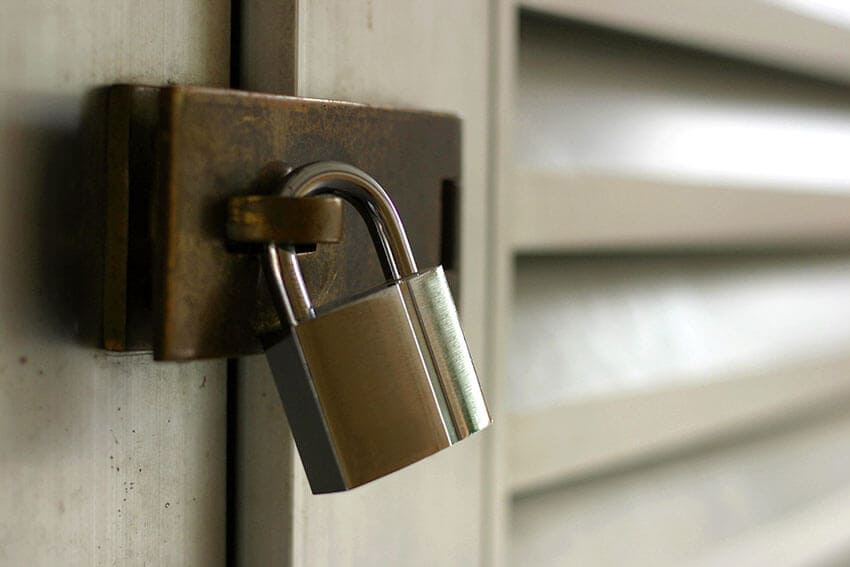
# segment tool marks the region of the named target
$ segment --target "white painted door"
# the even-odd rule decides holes
[[[462,242],[461,249],[462,319],[480,374],[486,378],[485,347],[488,299],[486,295],[489,37],[488,32],[489,3],[483,0],[415,2],[387,0],[361,2],[326,0],[298,2],[247,0],[244,5],[242,79],[245,89],[456,113],[463,119]],[[490,504],[492,476],[488,461],[493,428],[411,467],[349,493],[318,496],[311,495],[263,359],[259,358],[244,362],[240,379],[237,554],[244,565],[348,566],[375,565],[493,565],[490,550],[497,523]]]
[[[230,1],[226,0],[125,0],[21,1],[0,5],[0,566],[108,565],[222,565],[225,561],[225,360],[177,365],[152,362],[150,355],[109,355],[98,349],[101,239],[93,188],[79,181],[78,171],[96,164],[97,156],[87,154],[85,140],[98,133],[85,126],[97,108],[91,89],[119,81],[158,84],[172,82],[227,86],[229,74]]]

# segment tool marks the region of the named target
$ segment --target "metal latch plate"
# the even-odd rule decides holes
[[[422,266],[444,265],[454,286],[457,246],[457,189],[460,176],[460,121],[452,115],[377,107],[344,102],[256,94],[239,91],[177,86],[163,88],[122,85],[110,88],[107,121],[107,227],[104,299],[104,346],[112,351],[149,350],[160,360],[186,360],[260,353],[259,334],[279,329],[280,324],[262,280],[255,248],[229,243],[226,236],[227,202],[231,196],[274,192],[287,167],[323,160],[345,161],[371,173],[388,191],[405,223],[416,258]],[[337,300],[379,283],[383,276],[368,235],[353,210],[346,210],[342,243],[321,245],[300,262],[317,304]]]

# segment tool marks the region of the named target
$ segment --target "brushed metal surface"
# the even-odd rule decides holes
[[[314,493],[334,492],[357,487],[414,463],[488,426],[492,422],[441,266],[405,279],[294,325],[292,335],[268,342],[267,357]]]
[[[346,487],[350,488],[378,478],[421,459],[451,444],[446,421],[440,410],[427,364],[413,329],[415,314],[408,311],[401,286],[391,286],[297,325],[293,329],[303,354],[303,359],[324,418]],[[290,400],[284,400],[288,413],[292,404]]]
[[[368,173],[350,164],[332,160],[326,160],[313,163],[293,170],[278,193],[281,198],[296,200],[300,198],[334,195],[348,201],[362,218],[370,233],[387,281],[397,281],[418,271],[406,230],[397,209],[384,188]],[[309,293],[295,247],[288,245],[281,246],[270,240],[262,257],[266,278],[273,291],[273,298],[280,316],[293,324],[317,316]]]
[[[427,342],[424,346],[429,352],[459,440],[487,427],[492,421],[460,323],[458,313],[442,267],[438,266],[410,277],[404,281],[413,299],[418,323],[423,329],[423,336]]]
[[[347,488],[320,403],[313,387],[311,378],[294,334],[282,335],[276,334],[265,338],[266,356],[279,395],[284,404],[290,429],[298,447],[302,462],[314,493],[323,493],[341,491]]]

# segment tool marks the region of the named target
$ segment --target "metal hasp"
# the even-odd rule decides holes
[[[107,121],[106,173],[107,227],[104,297],[104,347],[114,351],[152,350],[158,360],[187,360],[261,353],[259,335],[280,330],[280,321],[259,270],[258,245],[243,242],[308,235],[320,241],[312,253],[298,255],[308,285],[322,292],[313,298],[320,305],[353,295],[383,282],[381,265],[368,245],[370,234],[347,206],[341,219],[346,229],[338,244],[333,229],[334,205],[303,198],[303,216],[290,205],[262,196],[276,193],[289,169],[317,161],[332,160],[348,162],[379,177],[405,220],[415,255],[425,265],[444,265],[451,285],[456,287],[458,182],[460,177],[460,121],[446,114],[392,109],[342,102],[257,94],[248,92],[183,86],[157,87],[121,85],[110,88]],[[281,222],[279,206],[296,226]]]
[[[387,193],[373,177],[348,163],[316,162],[294,171],[282,189],[282,195],[301,198],[319,194],[336,195],[351,203],[369,227],[386,276],[384,286],[320,309],[313,307],[295,250],[290,246],[269,245],[264,256],[264,268],[280,314],[291,326],[291,336],[266,339],[266,353],[313,493],[349,490],[410,465],[487,427],[492,422],[442,266],[418,270],[402,220]]]

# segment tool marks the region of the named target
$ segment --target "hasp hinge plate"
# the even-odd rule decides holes
[[[227,238],[228,199],[235,196],[272,194],[289,168],[323,160],[346,161],[370,173],[388,191],[403,220],[419,266],[444,265],[455,287],[458,246],[458,190],[461,171],[459,118],[445,114],[393,109],[343,102],[258,94],[241,91],[179,86],[159,87],[119,85],[109,88],[106,125],[106,231],[103,345],[113,351],[152,350],[158,360],[183,360],[238,356],[262,351],[258,336],[281,327],[261,273],[256,246],[234,243]],[[384,278],[367,230],[346,206],[342,242],[317,245],[315,251],[303,255],[302,266],[316,304],[335,301],[378,284]]]

